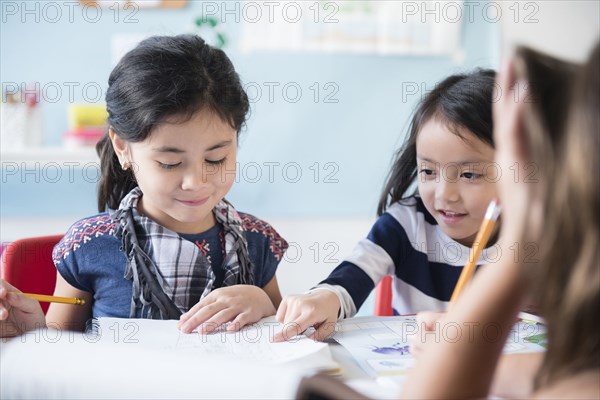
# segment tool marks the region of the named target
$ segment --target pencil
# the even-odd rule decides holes
[[[26,293],[22,293],[24,296],[35,299],[41,302],[50,302],[67,304],[80,305],[84,305],[86,300],[79,298],[74,298],[54,296],[36,294]]]
[[[460,294],[465,288],[470,281],[474,273],[477,262],[483,249],[485,248],[493,230],[497,219],[500,213],[500,204],[494,199],[488,206],[484,219],[471,249],[468,261],[463,269],[450,300],[451,303],[454,303]]]

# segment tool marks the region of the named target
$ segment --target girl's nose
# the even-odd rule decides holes
[[[202,185],[206,183],[207,179],[206,171],[203,171],[202,164],[194,167],[190,168],[184,173],[181,184],[182,190],[198,190]]]
[[[192,173],[193,174],[187,174],[183,177],[181,186],[183,190],[189,190],[193,191],[198,189],[201,183],[201,177],[197,175]]]
[[[436,187],[436,195],[437,199],[446,202],[457,202],[460,198],[458,183],[449,179],[446,177],[442,177],[442,178]]]

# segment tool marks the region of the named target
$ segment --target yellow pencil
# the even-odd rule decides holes
[[[465,288],[470,281],[474,273],[477,262],[492,233],[497,219],[500,213],[500,206],[496,200],[493,200],[489,205],[486,211],[485,217],[479,230],[470,252],[469,259],[464,267],[449,302],[454,303],[460,294]]]
[[[81,305],[85,304],[85,300],[80,298],[74,298],[54,296],[36,294],[26,293],[22,293],[24,296],[35,299],[41,302],[48,302],[61,303],[66,304]]]

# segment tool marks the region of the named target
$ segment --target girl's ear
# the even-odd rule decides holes
[[[129,149],[128,142],[123,139],[111,128],[109,130],[109,136],[114,150],[118,158],[121,165],[124,170],[128,168],[131,164],[131,157]]]

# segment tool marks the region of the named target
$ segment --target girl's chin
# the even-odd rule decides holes
[[[207,213],[209,214],[201,215],[191,215],[179,214],[174,220],[178,225],[193,228],[195,227],[208,229],[213,226],[216,222],[215,218],[212,212]]]
[[[451,231],[453,230],[443,229],[447,236],[448,236],[453,240],[459,243],[464,246],[469,247],[471,247],[475,239],[477,232],[465,235],[466,234],[461,234],[460,232],[456,232],[456,230]]]

